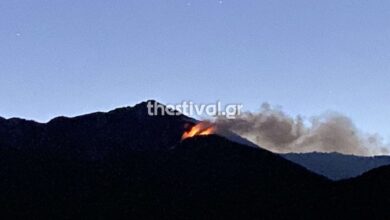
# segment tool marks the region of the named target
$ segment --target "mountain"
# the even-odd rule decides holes
[[[389,219],[390,217],[389,209],[390,201],[390,166],[383,166],[369,171],[358,177],[340,181],[334,183],[334,184],[327,200],[323,202],[329,204],[328,211],[323,213],[325,213],[324,217],[329,218],[336,216],[347,219]]]
[[[390,156],[380,156],[366,157],[350,155],[346,155],[338,153],[319,153],[316,152],[312,153],[295,153],[281,154],[281,156],[295,163],[299,164],[316,173],[324,176],[334,180],[348,179],[349,178],[356,177],[368,171],[381,166],[390,165]]]
[[[316,204],[326,196],[323,189],[328,189],[331,183],[326,179],[313,173],[279,156],[265,150],[238,143],[217,135],[189,138],[181,142],[181,136],[190,123],[194,123],[193,119],[183,116],[148,116],[145,102],[132,107],[121,108],[105,113],[94,113],[73,118],[58,117],[45,124],[21,119],[0,119],[0,215],[5,219],[24,219],[28,218],[47,219],[77,219],[81,218],[114,219],[130,218],[139,219],[199,219],[212,218],[277,219],[310,215],[318,208]]]
[[[0,219],[7,219],[268,219],[389,219],[390,193],[389,187],[390,167],[382,167],[368,172],[356,178],[340,181],[332,181],[278,155],[255,146],[240,137],[227,133],[199,136],[181,140],[182,134],[197,121],[183,115],[173,116],[148,116],[147,111],[147,102],[132,107],[120,108],[106,113],[100,112],[71,118],[63,117],[56,118],[47,123],[39,123],[22,119],[0,119]]]
[[[63,117],[59,117],[52,120],[45,124],[15,118],[7,120],[0,120],[0,145],[2,150],[7,149],[33,150],[37,148],[41,150],[45,149],[53,151],[58,150],[67,150],[81,157],[88,157],[88,159],[98,159],[94,157],[102,157],[108,151],[112,151],[111,147],[119,148],[116,150],[125,150],[130,149],[137,150],[149,150],[166,149],[177,143],[185,129],[185,124],[193,124],[192,119],[183,115],[179,116],[149,116],[147,109],[147,101],[132,107],[119,108],[106,113],[99,112],[71,118]]]

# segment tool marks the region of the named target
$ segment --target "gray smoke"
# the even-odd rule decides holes
[[[215,122],[218,129],[225,129],[230,130],[256,143],[260,146],[274,152],[282,153],[293,152],[337,152],[345,154],[350,154],[368,156],[380,154],[389,154],[388,146],[383,143],[382,138],[378,135],[364,134],[360,132],[349,118],[341,114],[335,113],[326,113],[320,116],[312,117],[306,124],[300,115],[294,118],[286,114],[282,111],[271,107],[268,103],[264,103],[260,111],[255,113],[249,112],[245,112],[233,119],[228,119],[221,117],[217,118]]]

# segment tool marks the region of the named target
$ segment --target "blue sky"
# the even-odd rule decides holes
[[[2,0],[0,4],[0,115],[4,117],[23,117],[44,122],[57,115],[68,116],[129,105],[151,98],[174,104],[185,99],[200,103],[220,100],[225,103],[243,103],[246,110],[258,110],[262,102],[281,105],[288,114],[317,115],[329,110],[338,111],[352,118],[358,127],[364,131],[378,133],[386,138],[390,138],[390,89],[390,1],[344,0],[312,1],[246,0],[219,0],[103,1],[78,1]]]

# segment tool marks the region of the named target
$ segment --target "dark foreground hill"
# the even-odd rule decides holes
[[[184,116],[148,116],[145,102],[132,108],[124,108],[105,113],[98,113],[72,118],[57,118],[46,124],[41,124],[20,119],[0,120],[0,211],[1,219],[51,219],[236,219],[323,219],[338,217],[346,217],[376,212],[376,216],[384,216],[380,207],[368,206],[383,202],[381,207],[385,207],[390,203],[380,189],[372,190],[373,181],[367,181],[365,176],[348,182],[334,183],[274,154],[262,149],[239,144],[215,135],[191,138],[180,142],[182,133],[193,120]],[[351,203],[361,189],[359,202]],[[373,179],[377,181],[382,175],[380,171]],[[376,198],[383,199],[379,203]]]
[[[331,202],[335,205],[333,210],[327,214],[329,215],[335,216],[339,213],[352,219],[390,219],[390,214],[389,210],[390,202],[390,166],[384,166],[370,171],[356,178],[341,181],[334,183],[332,194],[333,194],[333,199]]]

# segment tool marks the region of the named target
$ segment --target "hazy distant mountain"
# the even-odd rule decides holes
[[[312,171],[316,173],[327,177],[333,180],[338,180],[350,178],[358,176],[368,171],[381,166],[390,165],[390,156],[385,156],[365,157],[350,155],[346,155],[338,153],[319,153],[315,152],[313,153],[298,153],[280,154],[285,158],[291,161],[301,165]]]

